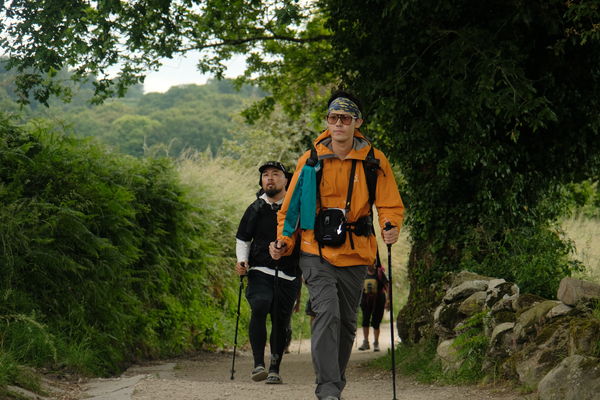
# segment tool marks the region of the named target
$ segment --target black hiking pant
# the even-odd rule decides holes
[[[251,317],[249,327],[249,337],[254,359],[254,366],[265,365],[264,355],[267,337],[267,315],[270,315],[272,328],[269,340],[271,352],[271,364],[268,369],[272,372],[279,372],[279,367],[286,343],[286,333],[301,282],[299,277],[292,281],[281,278],[277,278],[277,288],[275,288],[275,277],[259,271],[251,270],[248,275],[248,285],[246,289],[246,296],[251,308]]]

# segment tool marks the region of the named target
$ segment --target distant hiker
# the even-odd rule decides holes
[[[376,352],[380,350],[379,345],[380,324],[384,314],[384,310],[389,309],[388,281],[378,256],[376,262],[368,267],[366,276],[363,282],[363,291],[360,305],[362,313],[362,324],[364,340],[362,344],[358,349],[362,351],[370,349],[369,340],[369,334],[370,326],[373,327],[374,338],[373,349]]]
[[[298,251],[277,261],[271,258],[269,252],[269,243],[276,239],[277,213],[283,200],[290,177],[282,163],[271,161],[264,164],[259,168],[260,176],[259,184],[262,190],[258,192],[258,197],[246,210],[240,222],[236,236],[236,254],[237,258],[236,271],[239,275],[248,275],[248,282],[246,296],[251,308],[251,317],[249,327],[249,336],[254,359],[254,366],[250,377],[255,381],[261,381],[266,379],[266,383],[273,384],[281,383],[280,366],[286,340],[286,332],[301,283],[298,265]],[[264,356],[267,337],[267,315],[270,315],[272,328],[269,340],[271,355],[270,364],[266,370]]]
[[[294,233],[298,227],[301,231],[300,267],[309,293],[311,307],[316,316],[312,324],[311,349],[317,384],[315,392],[319,399],[338,400],[346,384],[345,370],[351,353],[356,331],[357,313],[365,274],[368,266],[375,262],[377,246],[373,225],[372,205],[377,206],[380,228],[388,221],[394,228],[382,232],[383,242],[392,244],[397,241],[404,214],[404,207],[389,162],[382,152],[374,148],[358,129],[364,121],[359,101],[348,92],[337,92],[328,100],[327,129],[314,142],[314,147],[300,158],[278,217],[278,240],[270,245],[271,256],[275,259],[290,254],[296,243]]]

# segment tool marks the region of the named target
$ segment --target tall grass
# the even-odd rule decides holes
[[[233,312],[237,309],[239,279],[235,272],[235,236],[239,222],[245,210],[256,197],[255,194],[258,189],[258,171],[241,168],[235,161],[224,158],[215,158],[209,153],[187,152],[178,161],[178,171],[180,179],[193,202],[201,208],[205,218],[209,223],[204,233],[214,244],[214,252],[207,260],[207,267],[203,274],[203,281],[212,283],[212,287],[207,289],[211,295],[223,296],[225,304],[224,308],[230,311],[227,318],[223,319],[217,315],[213,316],[223,325],[220,330],[224,344],[233,344],[235,329]],[[242,298],[238,343],[245,343],[247,339],[247,327],[249,320],[249,308],[246,301]]]
[[[576,214],[563,221],[562,226],[568,238],[572,240],[576,250],[574,256],[585,265],[585,270],[575,276],[600,284],[600,219],[586,216],[581,214]]]
[[[408,279],[408,274],[407,270],[411,244],[408,228],[403,226],[400,231],[400,235],[398,241],[391,247],[392,263],[392,273],[393,293],[394,301],[393,306],[396,314],[406,303],[410,289]],[[386,271],[386,277],[388,272],[388,252],[387,247],[381,237],[380,229],[376,229],[376,234],[378,241],[378,247],[381,261]],[[374,209],[375,219],[377,219],[377,213]]]

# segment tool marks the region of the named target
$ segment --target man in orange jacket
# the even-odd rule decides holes
[[[383,153],[376,149],[370,153],[372,145],[358,130],[364,121],[360,103],[351,93],[337,91],[328,101],[327,128],[314,142],[318,163],[314,166],[314,152],[308,151],[300,158],[278,217],[278,239],[270,244],[270,254],[275,259],[290,254],[295,246],[300,245],[300,267],[309,292],[311,306],[316,315],[312,325],[311,350],[317,381],[316,398],[327,400],[338,400],[346,384],[345,371],[351,352],[356,332],[357,312],[367,266],[375,263],[377,244],[373,227],[365,161],[371,153],[378,163],[374,204],[377,208],[380,228],[388,225],[388,230],[381,230],[385,244],[392,244],[397,241],[404,214],[404,207],[389,162]],[[296,243],[292,232],[298,226],[301,230],[300,243]],[[314,179],[316,173],[322,177]]]

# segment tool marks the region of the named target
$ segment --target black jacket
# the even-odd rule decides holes
[[[296,247],[291,256],[284,257],[279,260],[273,260],[269,253],[269,244],[276,240],[277,228],[277,211],[279,207],[275,204],[273,207],[262,198],[258,198],[247,208],[240,222],[236,236],[237,239],[244,241],[251,241],[250,253],[248,262],[251,266],[263,266],[275,269],[277,267],[286,274],[292,276],[299,276],[299,270],[298,263],[299,257],[299,246]]]

